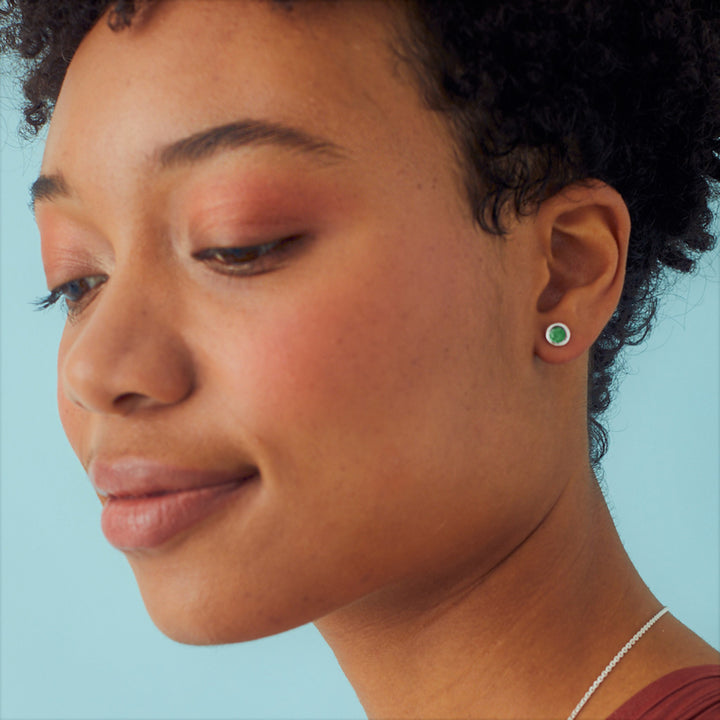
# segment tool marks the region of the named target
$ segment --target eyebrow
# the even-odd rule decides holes
[[[172,143],[160,149],[156,156],[160,166],[165,168],[179,164],[190,163],[203,159],[221,150],[234,149],[249,146],[273,145],[278,146],[331,160],[338,160],[345,156],[343,148],[327,139],[312,135],[303,130],[282,124],[253,119],[234,122],[204,130]]]
[[[58,197],[68,197],[71,193],[63,175],[60,173],[49,175],[40,175],[32,184],[30,188],[30,207],[34,211],[36,202],[40,200],[52,200]]]
[[[348,156],[346,150],[332,141],[309,133],[301,129],[279,123],[253,119],[246,119],[218,126],[198,132],[159,148],[152,156],[161,169],[169,169],[178,165],[191,164],[206,159],[219,152],[248,147],[273,146],[303,153],[325,161],[338,161]],[[50,201],[71,195],[71,189],[61,172],[48,175],[40,175],[30,188],[31,207],[34,211],[36,202],[41,200]]]

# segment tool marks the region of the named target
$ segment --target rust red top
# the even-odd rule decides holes
[[[675,671],[650,684],[626,702],[609,716],[606,720],[720,720],[720,665],[703,665]]]

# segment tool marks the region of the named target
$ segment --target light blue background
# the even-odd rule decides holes
[[[23,146],[16,137],[18,121],[6,87],[0,94],[0,119],[1,401],[1,450],[0,717],[4,719],[215,718],[362,718],[362,710],[330,652],[312,626],[245,645],[206,648],[186,647],[168,640],[153,626],[144,609],[132,574],[122,555],[109,546],[100,532],[99,504],[64,437],[55,407],[55,354],[62,323],[61,312],[35,313],[29,302],[45,292],[36,229],[27,206],[28,187],[38,173],[41,145]],[[664,318],[643,353],[630,358],[631,375],[626,379],[612,417],[611,451],[605,462],[609,501],[623,541],[649,586],[676,616],[717,647],[720,640],[719,618],[718,372],[720,264],[716,255],[691,283],[679,282],[662,312]]]

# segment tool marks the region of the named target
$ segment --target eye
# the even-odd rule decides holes
[[[193,257],[215,267],[218,271],[226,274],[247,276],[261,274],[275,269],[289,252],[296,247],[303,236],[299,235],[294,235],[282,239],[260,244],[248,246],[209,248],[195,253]]]
[[[104,283],[107,279],[107,275],[95,275],[74,279],[62,284],[51,290],[48,295],[36,301],[37,309],[46,309],[54,305],[59,301],[63,301],[65,310],[68,316],[73,316],[79,314],[92,298],[92,291]]]

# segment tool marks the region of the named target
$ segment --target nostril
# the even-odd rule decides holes
[[[128,392],[117,396],[112,402],[113,407],[118,411],[122,413],[126,413],[131,411],[137,409],[144,404],[152,404],[152,399],[145,395],[138,393]]]

